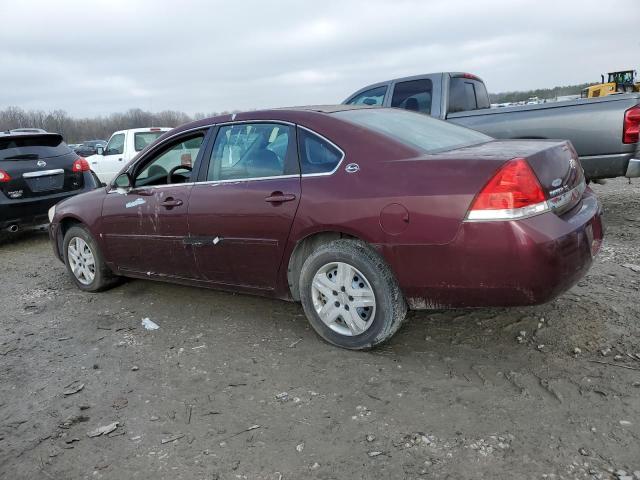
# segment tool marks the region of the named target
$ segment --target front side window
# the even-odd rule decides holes
[[[222,126],[218,131],[212,152],[207,175],[207,181],[260,178],[279,176],[292,172],[287,172],[287,160],[289,149],[293,136],[291,127],[285,125],[269,123],[245,123],[241,124]]]
[[[200,133],[191,137],[181,140],[164,150],[158,155],[145,164],[140,171],[136,174],[134,183],[136,187],[180,183],[184,183],[190,180],[192,166],[196,159],[204,139],[204,134]]]
[[[339,150],[328,142],[320,137],[304,129],[298,129],[298,140],[299,144],[298,149],[299,153],[301,170],[302,174],[307,174],[330,173],[337,167],[343,156]]]
[[[426,114],[431,114],[432,94],[432,82],[428,79],[415,80],[397,83],[394,88],[391,105],[393,107],[401,108]]]
[[[106,155],[119,155],[123,154],[125,138],[125,134],[116,134],[111,137],[104,153]]]
[[[382,106],[384,98],[387,90],[387,86],[381,86],[366,91],[359,94],[354,97],[347,102],[347,104],[354,105],[359,105]]]

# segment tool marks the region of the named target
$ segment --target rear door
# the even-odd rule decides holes
[[[208,282],[267,290],[275,288],[278,270],[300,198],[300,179],[294,126],[275,122],[255,122],[225,125],[218,128],[215,141],[201,171],[202,175],[193,188],[189,204],[190,244],[193,250],[201,276]]]
[[[63,141],[62,137],[57,134],[33,134],[31,135],[13,135],[0,138],[0,168],[8,178],[0,182],[0,191],[10,200],[14,200],[16,205],[59,193],[82,189],[83,185],[83,179],[82,172],[73,172],[73,163],[78,157]]]
[[[146,274],[157,277],[162,276],[190,279],[198,278],[198,273],[187,240],[189,227],[187,213],[193,184],[191,180],[191,163],[187,164],[186,158],[192,159],[196,169],[200,157],[206,130],[189,133],[179,137],[141,159],[133,168],[134,187],[127,193],[111,190],[103,203],[102,228],[110,259],[119,269]]]
[[[431,115],[433,91],[433,82],[427,78],[423,78],[414,80],[395,82],[390,107],[401,108],[408,110]]]

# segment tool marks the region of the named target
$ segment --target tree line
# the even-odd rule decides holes
[[[123,112],[89,118],[73,118],[65,111],[59,109],[47,112],[40,110],[27,110],[14,106],[10,106],[0,111],[0,131],[18,128],[41,128],[49,132],[61,133],[67,143],[80,143],[87,140],[101,139],[108,140],[113,132],[119,130],[154,126],[163,127],[174,127],[195,120],[217,115],[219,113],[197,113],[191,116],[183,112],[168,110],[160,112],[151,112],[136,108]],[[490,93],[491,103],[503,103],[525,101],[531,97],[537,97],[541,99],[551,99],[559,96],[580,94],[581,90],[592,84],[586,83],[577,85],[561,86],[550,88],[498,93]],[[233,112],[219,112],[223,114]]]
[[[55,110],[48,112],[40,110],[25,110],[19,107],[12,106],[0,111],[0,131],[4,131],[17,128],[40,128],[50,132],[60,133],[67,143],[80,143],[87,140],[100,139],[108,140],[113,132],[119,130],[154,126],[163,127],[174,127],[192,121],[216,115],[218,113],[197,113],[192,116],[182,112],[169,110],[155,113],[136,108],[123,112],[89,118],[73,118],[63,110]]]

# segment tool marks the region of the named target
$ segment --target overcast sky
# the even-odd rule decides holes
[[[640,69],[640,1],[623,2],[613,8],[605,2],[593,0],[446,0],[246,0],[242,1],[94,0],[0,0],[0,108],[13,105],[29,109],[63,109],[75,116],[93,116],[136,107],[156,111],[171,109],[193,113],[292,105],[342,102],[347,95],[365,85],[390,78],[439,71],[470,71],[482,77],[492,92],[598,81],[600,73],[623,68]]]

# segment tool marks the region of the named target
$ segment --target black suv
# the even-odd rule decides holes
[[[63,140],[62,135],[40,131],[11,131],[0,132],[0,233],[15,232],[24,227],[44,224],[48,222],[47,213],[49,208],[60,201],[71,196],[97,188],[100,184],[90,168],[88,162],[70,149]]]
[[[84,142],[74,149],[76,153],[84,157],[88,157],[97,153],[97,147],[99,146],[106,147],[107,143],[105,140],[92,140],[90,141],[86,141]]]

